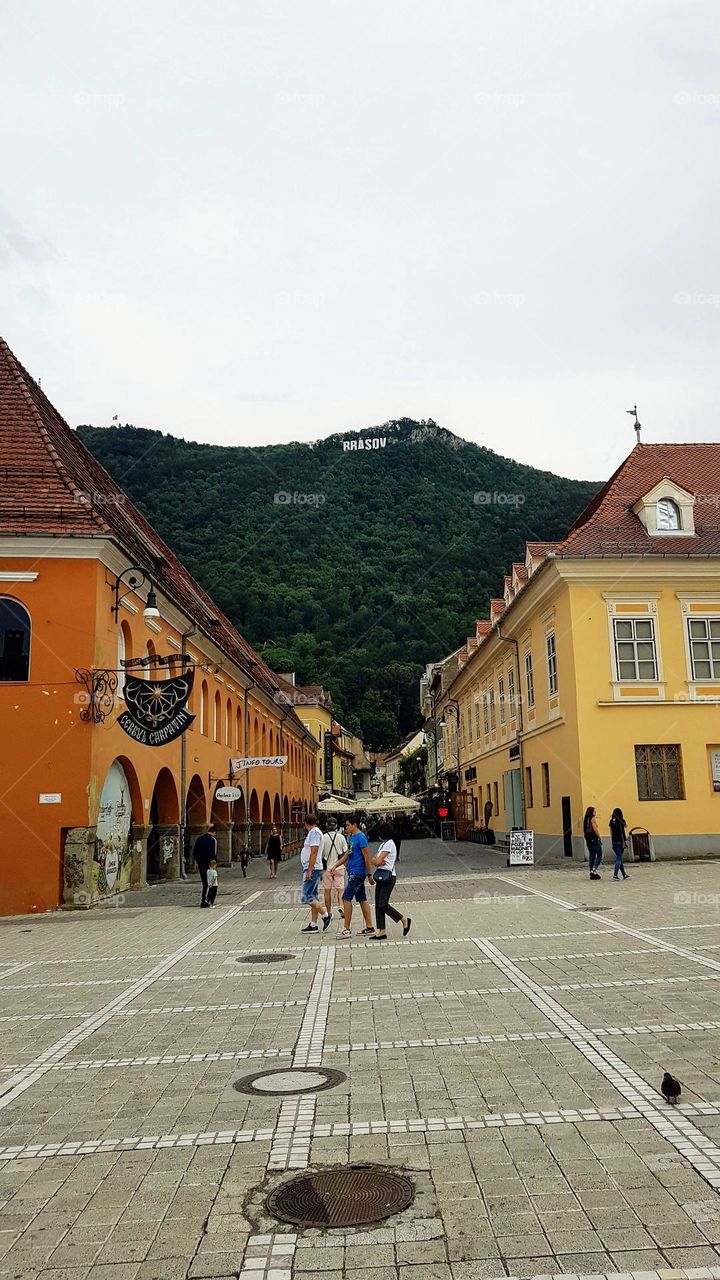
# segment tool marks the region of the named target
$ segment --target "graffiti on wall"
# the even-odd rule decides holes
[[[121,892],[129,887],[132,867],[132,856],[130,838],[132,819],[132,808],[128,782],[124,771],[119,762],[115,761],[108,771],[101,794],[97,827],[93,871],[94,890],[100,897]]]

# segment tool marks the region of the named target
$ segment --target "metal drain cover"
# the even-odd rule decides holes
[[[251,954],[239,958],[235,961],[240,964],[266,964],[278,962],[282,962],[295,959],[295,955],[290,953],[275,952],[271,953],[259,953]]]
[[[311,1174],[305,1173],[282,1184],[270,1193],[266,1201],[268,1211],[281,1221],[307,1227],[332,1227],[345,1228],[380,1222],[412,1204],[415,1192],[413,1184],[407,1177],[377,1166],[365,1165],[346,1165]]]
[[[318,1092],[335,1087],[346,1080],[346,1075],[341,1071],[319,1067],[296,1069],[283,1067],[274,1069],[258,1071],[241,1078],[232,1085],[237,1092],[258,1096],[284,1095],[288,1096],[308,1092]]]

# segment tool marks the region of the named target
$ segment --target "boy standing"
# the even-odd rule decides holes
[[[207,871],[207,902],[210,907],[214,907],[218,889],[218,877],[216,860],[212,859],[209,864]]]

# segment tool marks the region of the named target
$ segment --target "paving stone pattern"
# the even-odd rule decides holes
[[[505,1276],[639,1277],[644,1280],[720,1280],[720,916],[715,905],[716,863],[635,865],[627,883],[592,882],[574,865],[509,871],[491,849],[417,841],[404,844],[396,898],[414,921],[407,941],[396,930],[387,944],[337,939],[335,921],[324,935],[302,936],[295,862],[282,865],[278,883],[267,883],[264,863],[253,862],[247,880],[224,870],[216,911],[200,913],[195,882],[127,894],[121,907],[0,921],[0,1280],[189,1280],[243,1276],[244,1280],[491,1280]],[[265,1192],[298,1171],[350,1161],[404,1169],[417,1186],[415,1205],[376,1227],[344,1231],[292,1228],[267,1216]],[[240,1094],[232,1084],[264,1067],[287,1070],[332,1066],[346,1077],[335,1089],[291,1096]],[[681,1106],[669,1109],[657,1089],[666,1068],[684,1083]],[[243,966],[241,958],[254,953],[279,957]]]

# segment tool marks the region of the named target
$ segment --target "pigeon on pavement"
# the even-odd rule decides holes
[[[681,1093],[681,1083],[669,1073],[665,1072],[662,1080],[661,1089],[663,1095],[669,1104],[676,1105]]]

